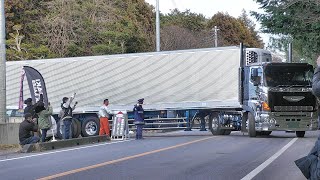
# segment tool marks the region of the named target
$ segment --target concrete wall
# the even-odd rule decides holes
[[[17,123],[8,123],[6,124],[0,124],[0,144],[19,144],[19,125],[21,124]]]

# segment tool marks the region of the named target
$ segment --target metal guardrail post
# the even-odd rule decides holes
[[[191,128],[190,115],[189,109],[187,112],[186,110],[186,114],[185,117],[186,115],[187,128],[186,127],[185,131],[192,131]]]

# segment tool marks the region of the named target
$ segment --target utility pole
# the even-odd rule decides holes
[[[290,42],[288,46],[288,62],[291,63],[292,63],[292,43]]]
[[[156,51],[159,52],[160,50],[160,19],[159,15],[160,17],[159,12],[159,0],[156,0]]]
[[[5,46],[5,19],[4,4],[4,0],[0,0],[0,44],[0,124],[5,124],[6,122],[6,65]]]
[[[8,136],[8,129],[6,121],[6,65],[5,44],[5,15],[4,4],[4,0],[0,0],[0,144],[8,144],[9,141]]]
[[[218,47],[218,30],[221,30],[216,27],[218,26],[214,26],[214,30],[213,28],[214,32],[215,46],[216,47]]]

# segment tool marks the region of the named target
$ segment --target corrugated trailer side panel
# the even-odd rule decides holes
[[[54,107],[59,108],[62,97],[69,96],[74,92],[78,93],[76,99],[79,103],[79,107],[97,106],[101,104],[103,99],[108,98],[112,104],[125,105],[132,105],[140,98],[145,98],[145,103],[150,104],[197,102],[208,102],[222,104],[225,102],[231,102],[235,105],[238,105],[238,86],[239,48],[235,47],[227,48],[216,48],[176,51],[168,52],[102,56],[39,60],[12,62],[7,62],[7,106],[13,106],[18,105],[20,81],[22,66],[27,65],[36,68],[43,76],[46,83],[49,100]],[[24,97],[26,98],[30,96],[28,89],[27,82],[24,80]]]

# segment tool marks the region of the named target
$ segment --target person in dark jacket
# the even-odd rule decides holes
[[[40,138],[37,136],[32,136],[31,134],[32,132],[36,132],[38,131],[38,127],[37,125],[32,118],[32,114],[31,113],[27,113],[24,115],[25,119],[24,121],[20,123],[19,130],[19,140],[21,145],[30,144],[39,142]]]
[[[317,68],[315,70],[313,78],[312,88],[313,94],[317,97],[318,101],[319,104],[320,92],[320,55],[317,60]],[[320,129],[320,122],[319,124],[320,118],[320,109],[319,111],[320,105],[318,108],[318,129]]]
[[[26,106],[24,109],[24,114],[30,113],[31,115],[32,113],[32,118],[35,118],[36,120],[37,116],[35,112],[35,109],[37,105],[38,104],[33,104],[32,101],[32,99],[30,98],[27,99],[23,102],[27,105]]]
[[[315,70],[313,78],[312,88],[313,94],[319,98],[320,96],[320,55],[317,60],[317,68]]]
[[[65,97],[61,100],[63,101],[61,105],[62,110],[63,114],[61,118],[62,123],[63,121],[64,127],[64,139],[69,139],[70,137],[70,132],[72,121],[72,116],[73,116],[72,112],[75,108],[77,104],[77,102],[76,101],[73,107],[71,107],[71,104],[73,100],[74,99],[76,94],[74,93],[70,98],[66,97]]]
[[[142,106],[144,99],[142,98],[143,99],[139,99],[137,104],[133,106],[135,107],[133,108],[134,116],[134,123],[136,126],[136,139],[143,139],[142,133],[143,131],[143,125],[145,124],[144,119],[144,110]]]
[[[319,136],[314,146],[308,155],[295,161],[296,164],[306,178],[312,180],[319,180],[320,178],[319,168],[318,168],[320,152],[320,136]],[[317,60],[317,67],[314,73],[312,87],[313,94],[319,99],[320,95],[320,55]],[[319,117],[318,119],[318,124],[319,122]]]

